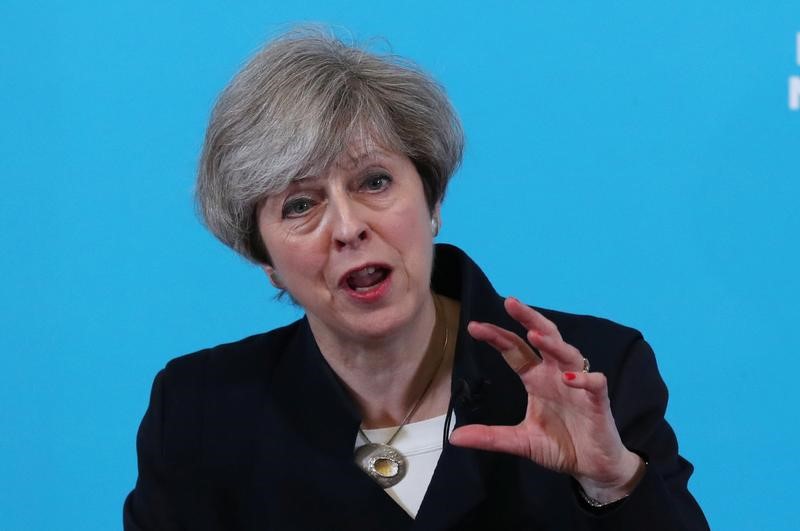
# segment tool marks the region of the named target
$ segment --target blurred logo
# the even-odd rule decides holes
[[[789,108],[794,111],[800,110],[800,76],[789,76],[789,91],[788,95],[789,101]],[[796,37],[796,62],[799,67],[800,65],[800,32],[797,32]]]

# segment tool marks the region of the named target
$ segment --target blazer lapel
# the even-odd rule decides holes
[[[413,521],[390,497],[355,464],[353,457],[354,446],[361,417],[351,400],[320,352],[306,319],[304,317],[297,333],[284,353],[274,372],[270,385],[275,411],[297,439],[292,450],[293,456],[281,466],[304,467],[306,493],[298,494],[305,499],[313,499],[316,492],[325,503],[312,504],[307,510],[315,520],[326,523],[319,528],[338,529],[368,529],[377,522],[381,522],[381,528],[388,531],[409,529]],[[308,513],[302,518],[311,518]]]
[[[435,291],[460,301],[459,332],[452,376],[451,397],[456,419],[456,427],[472,424],[501,424],[512,425],[521,421],[525,414],[526,392],[518,377],[507,365],[500,354],[484,343],[476,341],[466,333],[467,323],[471,320],[491,321],[513,330],[520,326],[505,313],[502,301],[480,270],[467,256],[451,246],[437,245],[436,264],[444,267],[435,269],[432,281]],[[434,530],[451,529],[470,519],[468,515],[486,501],[497,457],[494,453],[456,447],[446,444],[416,519],[414,529]],[[458,275],[442,275],[440,271],[459,271]]]
[[[356,434],[361,421],[360,415],[319,350],[307,320],[303,318],[296,334],[283,353],[280,361],[276,367],[270,384],[272,397],[279,413],[293,430],[313,446],[326,453],[341,457],[352,455]]]

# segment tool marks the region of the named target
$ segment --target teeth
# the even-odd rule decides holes
[[[352,274],[354,276],[360,277],[374,274],[377,270],[377,268],[372,266],[362,269],[357,271]]]

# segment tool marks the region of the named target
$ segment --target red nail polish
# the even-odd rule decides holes
[[[567,380],[574,380],[576,377],[576,373],[572,372],[568,372],[564,373],[564,378]]]

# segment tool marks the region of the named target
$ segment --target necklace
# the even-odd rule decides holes
[[[437,322],[442,322],[445,328],[442,352],[438,365],[422,392],[408,413],[388,440],[384,443],[374,443],[368,438],[361,426],[358,431],[367,443],[357,448],[354,455],[356,464],[380,486],[384,489],[390,488],[400,482],[406,474],[407,466],[407,461],[404,455],[391,445],[395,438],[417,410],[435,379],[445,359],[448,340],[448,328],[447,324],[441,315],[441,309],[436,295],[433,295],[436,311]]]

